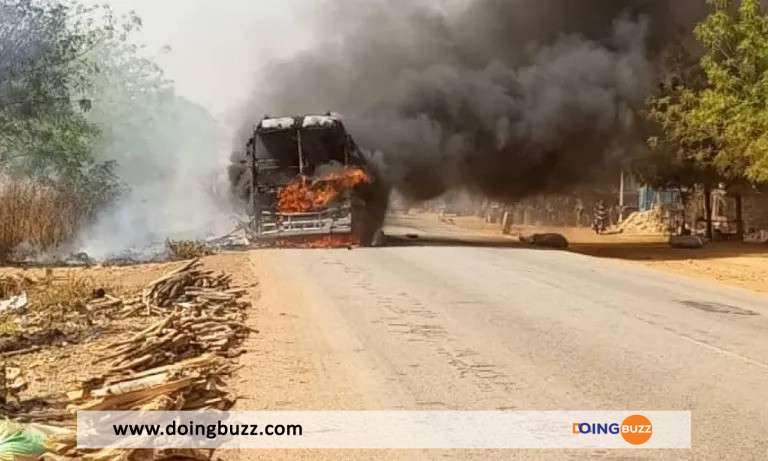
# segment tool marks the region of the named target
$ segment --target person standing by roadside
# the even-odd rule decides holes
[[[608,226],[608,211],[603,200],[598,200],[594,207],[593,214],[593,228],[598,235],[606,231]]]
[[[577,198],[576,201],[575,209],[576,219],[576,227],[580,227],[582,226],[584,211],[584,206],[581,198]]]

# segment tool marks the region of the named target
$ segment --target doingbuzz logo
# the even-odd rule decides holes
[[[572,424],[572,433],[579,435],[619,435],[628,443],[632,445],[641,445],[646,443],[651,437],[653,433],[653,427],[651,422],[647,417],[640,415],[633,415],[626,418],[620,423],[591,423],[581,422]]]

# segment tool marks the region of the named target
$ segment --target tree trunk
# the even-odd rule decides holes
[[[736,207],[736,215],[737,237],[738,241],[743,241],[744,237],[743,207],[743,199],[741,194],[734,194],[735,203]]]
[[[706,237],[711,241],[713,237],[712,212],[712,208],[711,195],[712,192],[710,184],[706,183],[704,185],[704,199],[705,211],[706,233]]]
[[[4,405],[6,402],[7,387],[6,382],[6,365],[4,362],[0,367],[0,405]]]

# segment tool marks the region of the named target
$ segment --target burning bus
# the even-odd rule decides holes
[[[331,113],[324,115],[311,115],[284,117],[266,117],[256,127],[246,146],[246,151],[250,164],[252,183],[250,196],[253,229],[261,239],[324,240],[341,244],[355,244],[370,245],[376,242],[381,220],[373,204],[380,195],[372,169],[367,164],[361,151],[347,131],[339,116]]]

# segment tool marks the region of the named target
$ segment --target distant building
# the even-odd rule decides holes
[[[655,189],[649,186],[642,186],[637,189],[638,193],[638,211],[647,211],[652,209],[657,205],[671,205],[680,202],[681,199],[679,190]]]

